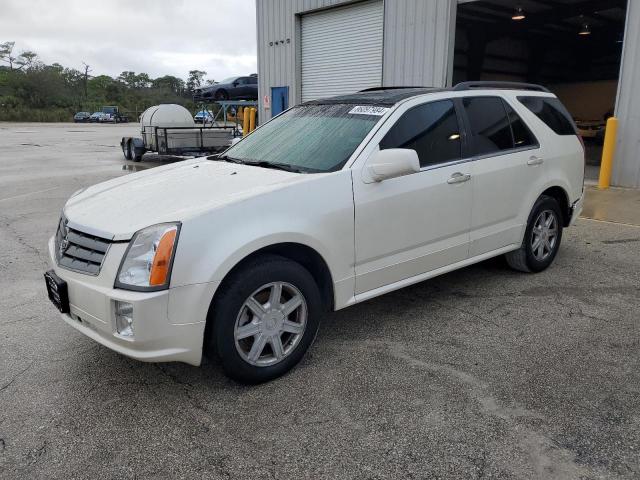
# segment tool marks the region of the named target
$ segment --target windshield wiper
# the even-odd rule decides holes
[[[242,163],[248,165],[281,170],[296,173],[304,173],[302,169],[288,164],[282,163],[263,161],[258,161],[254,162],[250,161],[242,161]]]
[[[225,161],[233,163],[234,163],[242,164],[247,163],[242,160],[237,158],[231,157],[227,155],[221,155],[217,157],[216,156],[215,160]]]
[[[220,155],[222,156],[215,157],[214,160],[225,161],[233,163],[241,164],[266,168],[276,169],[296,173],[304,173],[303,169],[287,164],[283,163],[264,161],[252,161],[231,157],[227,155]]]

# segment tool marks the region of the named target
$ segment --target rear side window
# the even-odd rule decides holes
[[[566,109],[557,98],[549,97],[543,97],[528,96],[524,97],[518,97],[518,100],[539,118],[558,135],[577,135],[572,118]]]
[[[501,99],[497,97],[464,97],[463,103],[470,125],[471,141],[476,155],[483,155],[508,150],[513,148],[513,142],[510,124],[505,108]]]
[[[461,142],[460,129],[455,110],[454,103],[450,100],[442,100],[420,105],[406,112],[388,132],[380,144],[380,149],[399,148],[412,149],[416,151],[422,167],[456,160],[461,158]]]
[[[537,146],[538,144],[537,140],[521,118],[509,104],[505,102],[505,105],[511,126],[513,135],[514,147],[517,148],[521,148],[533,146]]]

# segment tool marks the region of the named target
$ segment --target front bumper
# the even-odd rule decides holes
[[[56,274],[67,283],[70,307],[70,312],[61,316],[72,327],[101,344],[119,353],[138,360],[150,362],[179,361],[198,366],[201,362],[204,332],[208,308],[217,284],[209,283],[185,286],[157,292],[135,292],[113,288],[113,281],[126,247],[125,243],[115,243],[111,245],[98,276],[92,276],[60,268],[56,263],[54,239],[49,240],[49,254],[50,262]],[[123,337],[118,334],[115,327],[115,301],[123,301],[133,304],[134,328],[134,337]]]

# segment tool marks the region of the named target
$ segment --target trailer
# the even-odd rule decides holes
[[[217,121],[197,127],[190,112],[184,107],[174,104],[166,104],[151,107],[144,111],[140,117],[141,137],[122,137],[121,144],[123,154],[127,160],[140,161],[146,152],[155,152],[162,155],[189,156],[199,156],[221,152],[230,146],[235,138],[242,135],[242,129],[237,120],[233,123],[227,121],[227,111],[233,106],[225,105],[220,107],[220,111],[224,112],[222,121]],[[236,104],[240,106],[248,106],[257,102],[219,102],[227,104]]]

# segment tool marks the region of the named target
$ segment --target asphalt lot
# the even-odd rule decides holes
[[[511,272],[500,259],[488,261],[332,314],[323,323],[317,341],[300,366],[282,379],[256,387],[242,387],[225,378],[215,361],[198,368],[180,364],[147,364],[128,359],[100,346],[63,323],[46,297],[42,274],[47,268],[46,241],[53,232],[66,197],[81,187],[128,173],[118,142],[123,134],[136,134],[137,125],[0,124],[0,471],[0,478],[189,478],[371,478],[514,478],[588,479],[640,477],[640,227],[585,220],[566,231],[555,266],[538,275]],[[159,162],[142,162],[147,168]]]

